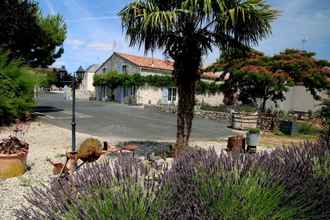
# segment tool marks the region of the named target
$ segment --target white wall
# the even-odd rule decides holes
[[[314,111],[315,111],[320,108],[320,101],[315,100],[311,93],[303,86],[302,85],[298,85],[289,89],[289,91],[285,94],[286,100],[282,102],[278,102],[278,109],[285,111],[297,111],[308,112],[309,110]],[[267,108],[276,109],[276,108],[273,102],[269,101],[267,104]],[[327,97],[326,93],[322,93],[321,96],[323,97]]]
[[[196,99],[198,103],[200,103],[204,102],[206,104],[213,106],[218,106],[223,104],[224,97],[223,93],[217,93],[215,94],[210,94],[196,95]]]
[[[139,104],[146,105],[150,104],[152,105],[156,105],[160,103],[161,101],[162,93],[162,89],[160,88],[148,86],[143,86],[145,87],[138,88],[137,93],[137,103]]]
[[[88,72],[84,74],[84,77],[82,81],[81,88],[82,90],[92,92],[94,93],[95,91],[95,87],[93,85],[93,78],[95,73],[89,72]]]

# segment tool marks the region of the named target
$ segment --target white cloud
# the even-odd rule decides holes
[[[115,50],[117,45],[116,46],[116,41],[114,41],[110,43],[108,42],[94,42],[87,44],[87,47],[95,50],[106,51],[108,51]]]
[[[66,22],[75,23],[83,22],[85,21],[89,21],[106,20],[113,20],[120,19],[120,17],[118,16],[90,16],[92,17],[87,17],[72,19],[66,19]]]
[[[75,49],[79,48],[86,43],[82,40],[78,39],[74,39],[68,38],[70,39],[66,40],[66,44],[67,44],[71,46]]]

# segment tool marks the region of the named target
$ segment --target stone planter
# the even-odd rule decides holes
[[[261,136],[260,133],[248,133],[247,136],[247,145],[250,146],[254,147],[258,146],[258,145],[260,141]]]
[[[19,149],[21,150],[17,153],[11,154],[0,154],[0,179],[5,179],[9,178],[23,175],[26,171],[26,162],[28,153],[28,149]]]

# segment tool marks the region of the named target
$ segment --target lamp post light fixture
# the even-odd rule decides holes
[[[67,75],[67,71],[65,67],[66,66],[60,66],[62,67],[58,69],[59,77],[60,81],[62,81],[65,75],[66,73]]]

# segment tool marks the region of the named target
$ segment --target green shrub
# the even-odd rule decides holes
[[[257,112],[257,108],[253,106],[245,105],[240,105],[242,106],[238,106],[235,110],[239,112],[243,112],[252,113]]]
[[[253,134],[260,134],[261,132],[262,131],[258,128],[250,128],[248,131],[248,133]]]
[[[212,106],[205,103],[201,103],[201,110],[210,111],[223,112],[227,112],[228,110],[228,106],[224,105]]]
[[[145,193],[143,187],[137,183],[129,183],[129,186],[119,182],[113,182],[113,185],[105,187],[101,187],[89,190],[89,193],[93,194],[93,197],[85,194],[80,197],[76,204],[74,202],[69,206],[67,211],[64,215],[63,219],[68,220],[77,220],[81,214],[81,210],[84,210],[85,216],[92,220],[109,219],[133,219],[146,220],[157,219],[157,212],[154,208],[156,204],[151,204],[154,200],[146,196],[151,196]],[[153,209],[148,210],[149,208]]]
[[[330,188],[330,155],[325,155],[323,156],[318,158],[318,157],[313,158],[313,174],[315,177],[322,178],[326,178],[328,181],[328,185]]]
[[[34,72],[28,68],[24,66],[18,61],[8,59],[6,54],[0,54],[0,115],[0,123],[6,123],[10,122],[15,118],[24,116],[26,112],[30,111],[35,105],[33,97],[34,87],[38,82],[38,80]]]
[[[198,196],[205,206],[204,213],[205,219],[222,219],[227,220],[252,219],[256,220],[273,219],[281,219],[285,220],[294,219],[297,213],[298,209],[287,206],[282,206],[282,200],[285,199],[285,188],[279,184],[272,183],[266,175],[260,172],[254,174],[242,175],[237,169],[226,173],[220,173],[209,176],[204,172],[199,172],[195,178]]]
[[[305,122],[297,122],[298,129],[298,133],[304,135],[317,135],[321,133],[322,129],[318,128],[314,126],[313,125],[313,124]]]

